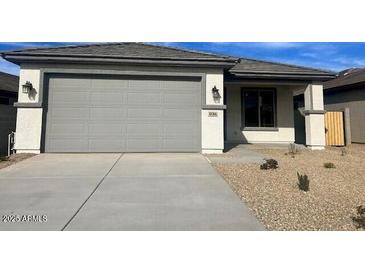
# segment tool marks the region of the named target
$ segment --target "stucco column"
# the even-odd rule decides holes
[[[224,87],[224,79],[222,70],[217,70],[219,71],[207,73],[205,81],[206,88],[205,93],[205,98],[203,98],[202,117],[202,153],[212,154],[217,153],[222,153],[224,148],[224,128],[223,124],[224,118],[224,110],[225,106],[223,105]],[[215,99],[212,92],[213,87],[219,90],[220,97]]]
[[[16,126],[15,145],[16,153],[40,153],[41,134],[42,122],[42,111],[40,93],[40,88],[41,74],[39,69],[28,69],[21,67],[19,78],[19,85],[18,102],[14,104],[17,109],[17,119]],[[23,93],[22,89],[22,85],[28,81],[31,83],[33,87],[30,93]]]
[[[325,145],[325,137],[324,114],[325,114],[323,100],[323,88],[322,84],[309,84],[306,88],[304,92],[304,98],[305,108],[304,112],[305,116],[306,143],[307,146],[312,149],[324,149]]]

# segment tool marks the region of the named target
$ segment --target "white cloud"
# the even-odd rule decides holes
[[[333,61],[343,65],[355,67],[365,67],[365,59],[360,59],[343,56],[335,58],[334,57]]]
[[[264,48],[275,49],[279,49],[279,50],[283,49],[287,49],[296,48],[302,47],[303,46],[299,43],[287,42],[266,42],[262,43],[253,43],[257,46]]]
[[[282,50],[294,48],[298,48],[302,47],[302,43],[286,42],[213,42],[209,44],[212,46],[221,46],[228,45],[243,48],[250,48],[278,50]]]
[[[304,53],[299,53],[300,56],[311,58],[318,58],[319,56],[319,54],[314,52],[302,52]]]

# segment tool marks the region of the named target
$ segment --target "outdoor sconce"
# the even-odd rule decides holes
[[[219,99],[221,96],[219,92],[219,88],[218,90],[215,85],[212,90],[214,100],[215,99]]]
[[[22,85],[22,89],[23,93],[30,93],[33,89],[33,87],[30,81],[26,81],[26,83]]]

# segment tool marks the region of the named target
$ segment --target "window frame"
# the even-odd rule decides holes
[[[241,130],[246,131],[278,131],[277,124],[277,89],[275,88],[271,88],[249,87],[241,87],[241,93],[240,91],[241,98],[240,103],[241,101]],[[272,91],[273,93],[273,106],[274,122],[274,126],[272,127],[264,127],[260,126],[261,122],[261,114],[260,107],[261,105],[259,101],[258,114],[258,126],[256,127],[246,127],[245,124],[245,97],[244,95],[246,91],[255,91],[258,93],[258,97],[261,91]]]

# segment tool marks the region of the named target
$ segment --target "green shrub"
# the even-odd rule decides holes
[[[298,185],[299,189],[306,192],[309,191],[309,182],[310,182],[307,175],[302,175],[297,172],[298,181]]]
[[[278,167],[278,162],[274,159],[265,159],[265,163],[264,163],[260,165],[260,169],[266,170],[271,169],[277,169]]]
[[[334,163],[330,162],[326,162],[325,164],[324,162],[324,167],[327,168],[335,168],[335,167]]]
[[[357,207],[357,216],[353,217],[352,218],[353,221],[355,225],[358,229],[361,228],[365,229],[365,206],[360,205],[360,206]]]

